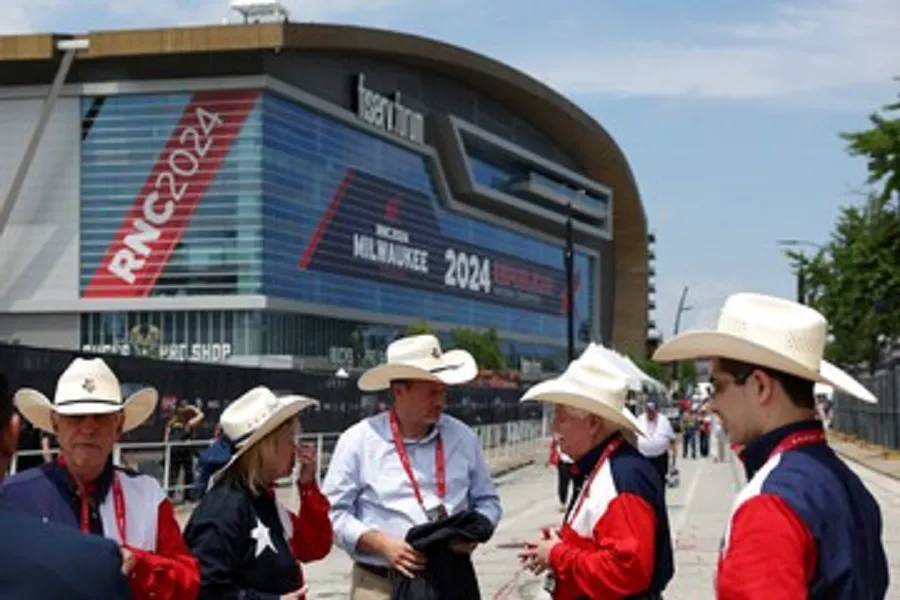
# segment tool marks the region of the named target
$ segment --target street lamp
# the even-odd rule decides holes
[[[564,261],[566,284],[567,337],[567,347],[568,361],[571,362],[575,359],[574,294],[574,258],[573,237],[572,200],[567,203],[567,210],[565,226],[565,240]],[[578,194],[585,194],[581,190]]]
[[[811,247],[821,251],[824,248],[819,244],[807,240],[797,239],[782,239],[776,241],[781,248],[794,247]],[[806,304],[805,279],[803,268],[800,264],[797,269],[797,293],[797,303]],[[800,252],[801,257],[805,258],[802,252]]]

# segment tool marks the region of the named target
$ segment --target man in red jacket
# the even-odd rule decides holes
[[[716,581],[716,596],[721,600],[883,600],[888,588],[888,568],[882,541],[882,521],[879,506],[858,476],[829,447],[821,422],[816,419],[814,383],[825,382],[863,401],[875,403],[876,398],[848,374],[823,359],[828,329],[826,319],[814,309],[780,298],[744,293],[730,296],[722,308],[716,330],[686,332],[659,346],[653,358],[659,361],[679,361],[711,357],[712,410],[720,416],[732,442],[742,445],[740,457],[749,483],[736,497],[722,543]]]
[[[575,460],[575,494],[559,531],[544,531],[541,536],[526,545],[520,556],[526,568],[536,573],[550,572],[546,586],[554,600],[574,600],[582,598],[632,598],[644,600],[658,599],[674,574],[673,554],[666,508],[664,483],[651,462],[636,449],[637,435],[644,435],[641,425],[626,405],[627,385],[623,375],[609,368],[601,348],[591,345],[560,377],[543,382],[528,390],[522,400],[536,400],[555,404],[553,429],[562,450]]]
[[[197,597],[199,586],[199,570],[196,560],[188,553],[171,504],[157,481],[151,477],[114,467],[111,458],[113,447],[123,433],[139,426],[153,413],[157,400],[157,391],[146,387],[122,401],[120,385],[115,375],[101,359],[88,360],[76,358],[61,376],[52,402],[36,389],[22,389],[15,394],[15,402],[22,415],[38,428],[56,435],[61,447],[58,461],[11,476],[0,486],[0,508],[77,528],[86,534],[100,535],[117,542],[122,556],[122,570],[129,578],[134,599],[191,600]]]

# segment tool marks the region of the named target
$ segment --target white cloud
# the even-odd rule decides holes
[[[732,23],[704,23],[697,26],[695,39],[708,38],[706,42],[616,41],[604,36],[572,41],[566,46],[577,50],[551,50],[516,61],[535,76],[568,93],[731,99],[782,99],[800,96],[812,96],[842,88],[885,84],[900,71],[896,58],[900,55],[900,3],[896,0],[797,0],[792,4],[778,4],[766,20]]]

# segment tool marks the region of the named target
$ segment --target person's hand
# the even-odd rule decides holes
[[[310,443],[302,443],[298,446],[297,453],[297,459],[300,464],[299,479],[299,483],[313,483],[316,479],[316,475],[317,451],[315,445]]]
[[[552,548],[561,541],[557,530],[542,529],[540,537],[536,539],[526,543],[519,557],[522,566],[536,575],[540,575],[549,569],[549,558]]]
[[[473,552],[476,548],[478,544],[477,543],[461,539],[454,539],[449,544],[450,549],[457,553],[464,554],[469,554]]]
[[[301,589],[285,594],[280,597],[280,600],[303,600],[306,596],[308,590],[308,586],[304,585]]]
[[[405,576],[411,579],[415,577],[414,573],[424,569],[426,559],[424,555],[413,548],[406,541],[394,538],[387,537],[382,543],[381,553],[388,561],[393,568]]]
[[[124,576],[130,576],[136,565],[136,559],[134,553],[129,549],[123,546],[120,546],[120,550],[122,561],[121,571]]]

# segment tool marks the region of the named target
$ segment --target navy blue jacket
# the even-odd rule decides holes
[[[115,542],[94,536],[85,535],[69,527],[49,523],[7,511],[0,511],[0,596],[5,600],[65,599],[70,600],[120,600],[131,598],[129,583],[121,573],[121,554]]]
[[[884,600],[888,585],[888,566],[882,542],[882,517],[878,504],[859,478],[824,441],[821,424],[817,421],[802,421],[771,431],[747,446],[741,455],[749,482],[737,497],[723,545],[717,580],[718,597],[752,599],[807,598],[811,600]],[[800,445],[775,453],[782,441],[796,434],[810,440],[819,437],[819,442]]]

